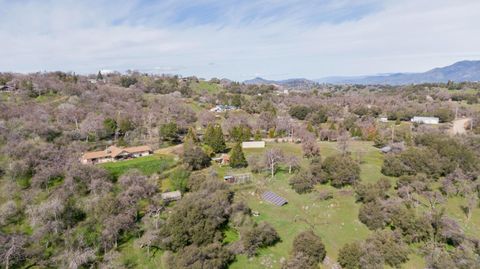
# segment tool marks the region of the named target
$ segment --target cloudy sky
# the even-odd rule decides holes
[[[88,73],[104,69],[123,71],[133,69],[145,72],[196,75],[200,77],[224,77],[239,80],[260,76],[270,79],[301,77],[313,79],[335,75],[357,75],[396,72],[416,72],[466,59],[480,59],[480,0],[466,0],[272,0],[243,1],[237,0],[167,0],[159,1],[137,0],[113,1],[91,0],[73,1],[65,0],[53,1],[0,0],[0,71],[30,72],[58,70]]]

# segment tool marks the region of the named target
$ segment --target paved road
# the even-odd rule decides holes
[[[469,118],[462,118],[453,121],[453,125],[451,131],[454,134],[464,134],[466,133],[466,129],[471,119]]]

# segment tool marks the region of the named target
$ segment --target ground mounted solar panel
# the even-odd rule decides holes
[[[264,200],[278,206],[282,206],[288,202],[286,199],[270,191],[267,191],[262,194],[263,201]]]

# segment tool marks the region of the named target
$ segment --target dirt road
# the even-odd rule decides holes
[[[471,119],[469,118],[459,118],[461,119],[454,120],[453,123],[451,131],[452,134],[465,134],[466,132],[467,125],[469,124]]]

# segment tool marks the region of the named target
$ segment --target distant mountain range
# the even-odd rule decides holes
[[[314,80],[302,79],[292,79],[277,81],[267,80],[260,78],[244,81],[248,84],[274,84],[286,87],[291,87],[291,85],[296,85],[293,87],[300,87],[300,85],[308,86],[310,87],[316,83],[347,84],[379,84],[402,85],[407,84],[430,83],[454,81],[456,82],[473,81],[480,81],[480,61],[461,61],[448,66],[437,68],[421,73],[399,73],[365,76],[342,76],[328,77]]]
[[[282,80],[274,81],[276,80],[268,80],[258,77],[255,78],[250,80],[247,80],[243,82],[246,84],[255,84],[259,85],[263,84],[268,85],[275,85],[282,86],[288,88],[308,88],[314,86],[318,84],[319,83],[315,81],[302,78],[297,78]]]

